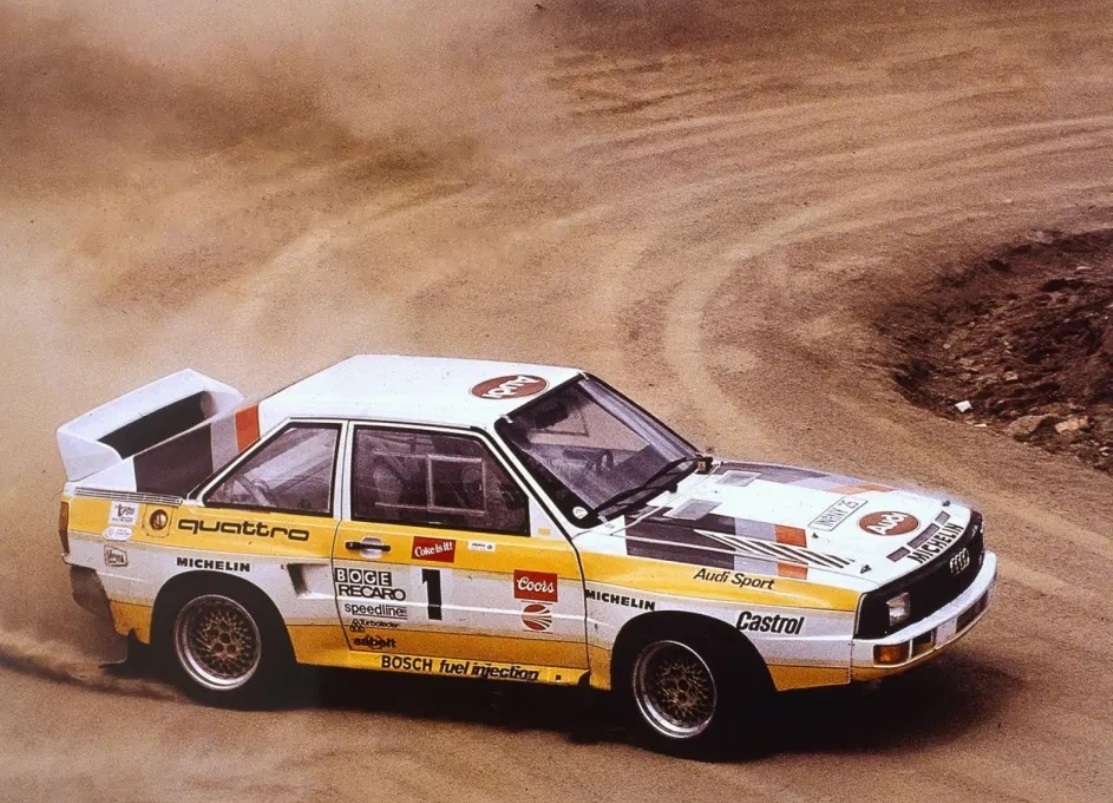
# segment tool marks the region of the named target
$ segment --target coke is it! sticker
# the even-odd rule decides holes
[[[486,380],[474,386],[471,390],[472,395],[482,399],[499,400],[521,398],[537,394],[544,390],[548,384],[543,378],[531,375],[509,375]]]
[[[411,558],[415,560],[422,560],[449,563],[455,563],[456,540],[416,536],[413,541]]]

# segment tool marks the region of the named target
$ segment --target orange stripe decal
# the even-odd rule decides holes
[[[777,543],[803,547],[807,547],[806,534],[803,529],[779,525],[775,525],[775,536]]]
[[[241,452],[260,438],[259,428],[258,405],[250,407],[239,410],[235,413],[235,422],[237,446],[238,451]]]
[[[792,579],[807,580],[808,568],[794,564],[784,563],[777,563],[777,572],[778,576]]]

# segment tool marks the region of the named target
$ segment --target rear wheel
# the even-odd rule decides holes
[[[172,675],[188,695],[208,704],[235,707],[255,707],[268,703],[283,673],[293,662],[289,640],[281,621],[267,599],[255,589],[222,582],[203,591],[181,590],[171,596],[162,612],[159,639],[164,658]]]
[[[754,738],[755,729],[762,727],[771,691],[767,677],[737,633],[722,633],[710,628],[686,627],[682,630],[649,634],[625,657],[625,696],[632,724],[641,741],[659,751],[684,757],[710,759],[729,757],[752,751],[758,746]]]

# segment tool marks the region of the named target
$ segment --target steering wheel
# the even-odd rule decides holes
[[[608,449],[603,449],[599,451],[586,462],[579,476],[583,478],[593,473],[598,474],[609,472],[614,469],[615,463],[613,452]]]
[[[230,484],[234,487],[238,487],[254,504],[265,507],[278,507],[277,500],[267,483],[261,479],[251,480],[242,475],[237,475],[231,479]]]

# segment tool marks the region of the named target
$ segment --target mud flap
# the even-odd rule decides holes
[[[105,673],[118,678],[133,678],[150,677],[154,672],[151,648],[138,640],[133,632],[127,636],[125,657],[117,661],[101,662],[100,667]]]

